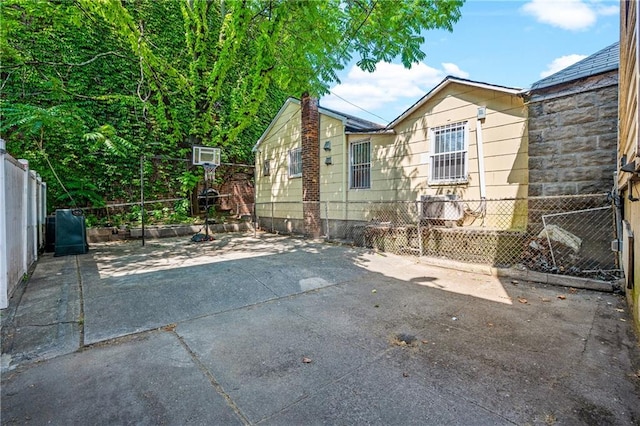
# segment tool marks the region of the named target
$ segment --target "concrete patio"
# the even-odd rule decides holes
[[[186,237],[147,241],[144,247],[135,241],[94,244],[87,255],[59,257],[44,254],[31,277],[2,312],[2,424],[320,424],[481,424],[636,425],[640,423],[640,352],[622,296],[523,281],[431,266],[414,259],[272,234],[217,234],[214,242],[193,243]]]

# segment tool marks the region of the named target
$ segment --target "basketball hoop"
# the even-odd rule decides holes
[[[193,165],[201,165],[205,171],[205,181],[213,181],[215,178],[215,170],[220,165],[221,159],[221,151],[219,148],[203,146],[193,146]]]
[[[215,179],[215,171],[218,166],[217,164],[206,163],[202,164],[205,172],[205,180],[210,181],[214,181]]]
[[[192,161],[193,165],[200,165],[204,168],[205,180],[204,184],[205,192],[208,195],[207,182],[212,182],[215,178],[215,171],[221,162],[221,152],[220,148],[204,146],[193,146],[192,151]],[[209,215],[208,196],[205,202],[205,224],[206,240],[210,242],[209,235],[209,220],[208,213]]]

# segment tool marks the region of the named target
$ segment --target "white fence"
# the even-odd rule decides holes
[[[44,247],[45,239],[46,195],[46,185],[36,172],[29,170],[28,162],[24,160],[16,160],[5,151],[5,141],[0,138],[0,310],[8,307],[8,301],[20,282],[38,257],[39,250]]]

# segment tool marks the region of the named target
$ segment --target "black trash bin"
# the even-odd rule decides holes
[[[55,252],[55,215],[50,215],[46,217],[45,248],[45,252]]]
[[[84,254],[88,252],[88,246],[86,234],[86,230],[85,217],[81,209],[57,209],[55,216],[55,252],[54,256],[60,256],[80,254]]]

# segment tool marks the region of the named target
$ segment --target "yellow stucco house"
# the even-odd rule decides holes
[[[519,89],[451,77],[447,77],[406,111],[386,126],[361,119],[319,106],[318,161],[319,190],[323,226],[332,227],[332,221],[369,221],[378,219],[374,210],[361,207],[357,203],[416,202],[430,196],[473,202],[488,199],[527,198],[528,172],[527,111]],[[272,228],[283,231],[295,231],[302,216],[303,183],[301,102],[290,97],[254,146],[256,162],[256,212],[258,217],[270,217]],[[507,224],[508,228],[526,226],[526,212]],[[453,219],[464,213],[453,211]],[[484,226],[495,226],[488,218]]]

